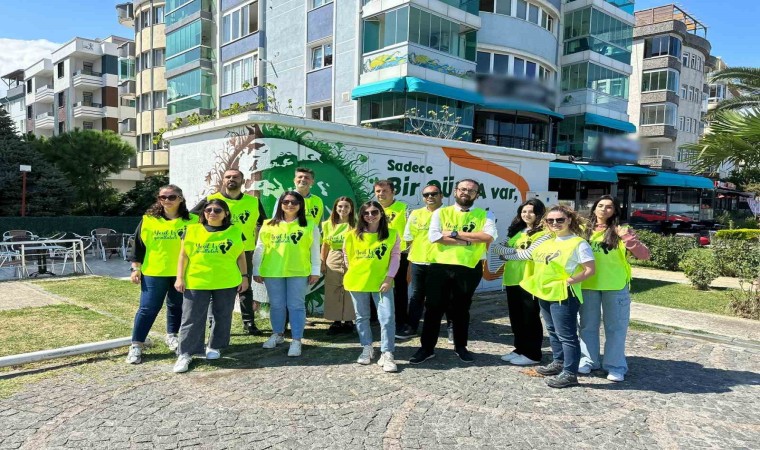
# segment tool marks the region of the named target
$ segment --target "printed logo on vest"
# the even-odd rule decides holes
[[[180,239],[184,239],[187,229],[187,224],[180,229],[177,230],[177,234]]]
[[[559,250],[558,250],[553,253],[547,253],[549,252],[541,253],[537,253],[537,258],[542,261],[547,265],[553,260],[561,256],[561,254]]]
[[[313,206],[308,212],[308,214],[310,214],[312,218],[316,218],[319,212],[319,208],[317,206]]]
[[[606,256],[613,249],[604,242],[599,242],[593,241],[590,243],[594,253],[598,253],[603,252]]]
[[[393,211],[387,213],[387,216],[388,222],[393,222],[397,215],[397,212]]]
[[[247,211],[245,211],[237,216],[238,221],[243,224],[246,224],[247,221],[250,217],[250,212],[246,210]]]
[[[220,250],[222,254],[226,254],[231,248],[233,244],[233,242],[229,239],[228,239],[223,242],[219,243],[219,250]]]
[[[470,232],[474,231],[476,226],[475,222],[470,221],[466,226],[465,224],[462,228],[463,233],[464,232]]]
[[[298,231],[290,234],[290,240],[291,240],[293,244],[298,244],[298,243],[301,239],[303,236],[304,232],[300,230]]]
[[[378,260],[382,260],[383,257],[386,253],[388,248],[386,244],[384,243],[383,243],[375,249],[374,253]]]

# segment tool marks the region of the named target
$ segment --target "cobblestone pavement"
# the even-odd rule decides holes
[[[127,366],[122,360],[94,362],[88,370],[72,371],[34,383],[0,403],[0,448],[235,448],[432,449],[557,448],[757,448],[760,435],[760,355],[756,351],[665,334],[631,331],[629,339],[630,371],[624,383],[611,383],[601,374],[582,378],[580,387],[561,390],[549,389],[540,377],[530,376],[527,370],[500,362],[499,356],[509,350],[511,335],[504,319],[505,302],[499,297],[478,302],[474,307],[471,350],[477,353],[474,365],[461,363],[442,339],[436,357],[417,367],[406,364],[419,341],[403,342],[396,350],[401,372],[385,375],[377,365],[361,366],[353,363],[359,352],[355,336],[319,348],[307,340],[302,358],[286,358],[287,346],[274,350],[246,347],[228,349],[221,362],[226,368],[213,371],[199,362],[187,375],[170,374],[173,358],[154,355],[140,366]]]

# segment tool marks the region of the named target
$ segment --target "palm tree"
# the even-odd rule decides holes
[[[741,94],[730,99],[724,100],[718,103],[716,107],[711,113],[713,115],[720,111],[733,110],[737,110],[745,108],[756,108],[760,107],[760,68],[744,67],[734,67],[720,70],[713,73],[710,78],[710,82],[721,81],[729,81],[728,87],[736,91]]]
[[[695,152],[695,159],[692,165],[693,171],[711,173],[723,163],[732,164],[736,167],[760,167],[760,109],[738,111],[725,109],[714,112],[709,131],[701,138],[699,142],[685,145],[684,148]]]

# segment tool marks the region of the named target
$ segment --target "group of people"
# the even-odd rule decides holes
[[[394,198],[395,187],[389,180],[378,180],[373,187],[375,199],[357,206],[349,196],[337,198],[323,223],[324,202],[310,191],[315,179],[312,169],[300,167],[295,170],[295,189],[281,193],[270,220],[256,197],[242,192],[243,174],[235,169],[224,172],[223,189],[201,201],[191,212],[180,188],[171,184],[160,189],[156,203],[147,211],[137,229],[132,264],[132,281],[142,286],[127,363],[141,363],[145,340],[165,300],[167,305],[167,346],[179,355],[173,372],[187,372],[195,354],[205,354],[206,359],[217,359],[229,343],[235,297],[239,297],[244,329],[249,334],[261,334],[253,319],[260,302],[255,301],[252,284],[266,286],[272,333],[262,347],[271,349],[282,343],[288,321],[292,335],[287,356],[300,357],[306,320],[305,299],[310,286],[324,276],[324,317],[332,322],[327,333],[357,332],[362,349],[356,363],[368,366],[376,358],[370,321],[375,311],[380,327],[380,350],[377,364],[386,372],[396,372],[395,340],[414,338],[423,319],[419,348],[408,361],[418,365],[435,356],[442,318],[446,315],[449,341],[462,362],[474,362],[468,346],[471,300],[480,281],[501,278],[506,290],[510,322],[514,337],[514,350],[501,358],[517,366],[538,365],[542,359],[543,317],[552,350],[552,363],[535,368],[552,388],[577,385],[577,374],[604,368],[611,381],[623,381],[626,373],[625,342],[630,310],[628,254],[647,260],[649,252],[630,229],[620,224],[621,210],[617,199],[605,195],[595,202],[588,220],[563,205],[547,208],[536,198],[521,203],[503,242],[499,241],[493,212],[474,206],[481,186],[474,179],[461,179],[456,185],[453,205],[444,207],[441,187],[431,183],[421,190],[424,207],[410,211],[406,204]],[[485,260],[490,250],[507,261],[497,272],[491,272]],[[604,359],[600,355],[599,328],[603,319],[605,330]],[[210,323],[210,337],[205,338],[206,322]]]

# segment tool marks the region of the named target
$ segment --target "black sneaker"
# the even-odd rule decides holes
[[[406,340],[411,338],[416,337],[416,332],[411,326],[407,325],[405,325],[405,326],[395,333],[395,337],[398,339]]]
[[[336,321],[331,324],[326,333],[328,335],[335,335],[339,334],[343,332],[343,328],[341,322],[337,321]]]
[[[350,334],[354,333],[355,329],[355,324],[351,321],[346,321],[342,323],[341,328],[341,332],[346,334]]]
[[[547,376],[559,375],[563,370],[564,365],[563,361],[556,361],[556,360],[544,366],[536,367],[536,372],[542,375]]]
[[[255,323],[251,323],[250,325],[245,325],[244,328],[245,332],[250,335],[254,335],[258,336],[263,335],[263,332],[257,327]]]
[[[435,353],[433,351],[429,351],[422,348],[419,348],[415,354],[410,358],[409,363],[415,365],[420,364],[425,361],[434,357],[435,357]]]
[[[472,353],[465,347],[463,347],[456,349],[455,352],[463,362],[467,363],[471,363],[474,362],[474,358]]]
[[[577,375],[564,371],[560,373],[560,374],[550,378],[547,378],[545,381],[548,386],[554,388],[561,388],[578,385]]]

